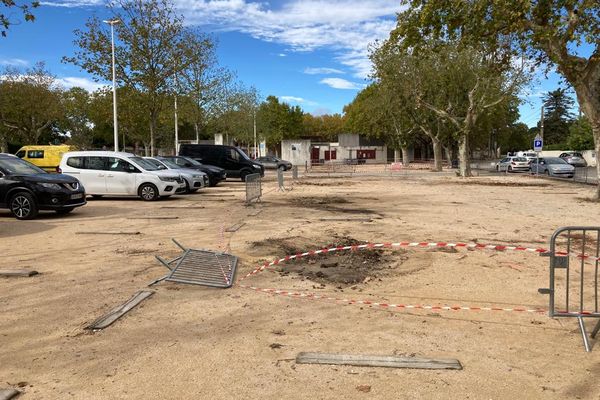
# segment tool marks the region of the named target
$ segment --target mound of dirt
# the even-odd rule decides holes
[[[365,208],[352,208],[340,207],[340,205],[353,203],[346,198],[337,196],[325,196],[319,197],[307,196],[291,198],[288,204],[294,207],[298,207],[309,208],[321,211],[326,211],[338,213],[359,214],[375,214],[373,210]]]

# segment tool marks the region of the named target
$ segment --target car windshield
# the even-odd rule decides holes
[[[148,160],[144,159],[140,157],[129,157],[129,159],[145,170],[148,171],[156,171],[160,170],[160,169]]]
[[[545,160],[547,164],[567,164],[563,159],[556,157],[551,157],[543,159]]]
[[[163,159],[160,161],[170,169],[181,169],[184,167],[182,167],[170,160],[164,159]]]
[[[193,165],[198,166],[202,166],[203,164],[193,159],[186,157],[180,157],[180,158],[185,160],[189,162]]]
[[[526,158],[522,157],[516,157],[512,159],[512,161],[521,162],[526,162],[527,160]]]
[[[28,162],[15,157],[14,160],[11,156],[11,158],[0,158],[0,169],[6,173],[10,174],[29,175],[47,173],[45,171]]]
[[[166,169],[162,162],[155,159],[147,158],[144,159],[144,160],[152,164],[159,169]]]
[[[238,148],[236,149],[242,156],[242,157],[246,159],[246,160],[250,160],[249,156],[242,150]]]

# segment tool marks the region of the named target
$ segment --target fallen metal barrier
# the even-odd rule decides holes
[[[237,257],[227,253],[211,251],[212,250],[194,249],[186,248],[174,239],[171,240],[183,250],[183,254],[170,261],[165,260],[157,255],[156,259],[169,269],[169,273],[163,277],[156,280],[148,286],[151,286],[162,281],[166,281],[222,288],[228,288],[232,286],[237,264]]]
[[[598,321],[589,336],[594,339],[600,329],[600,319],[598,281],[600,249],[600,227],[569,226],[560,228],[554,232],[550,240],[550,250],[540,255],[550,257],[549,282],[549,288],[539,288],[538,293],[549,295],[549,317],[568,317],[577,318],[585,349],[589,353],[592,348],[584,322],[584,318],[596,318]],[[571,258],[576,258],[577,262],[571,262]]]
[[[256,173],[257,174],[251,174],[247,175],[245,179],[246,189],[246,202],[247,204],[255,200],[260,201],[260,197],[262,196],[262,185],[261,178],[260,174]]]

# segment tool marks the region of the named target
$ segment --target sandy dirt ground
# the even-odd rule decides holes
[[[240,258],[238,279],[272,258],[329,245],[408,241],[471,242],[546,247],[554,229],[569,225],[600,226],[600,205],[587,201],[593,188],[516,176],[461,179],[424,173],[402,177],[304,178],[285,193],[277,191],[273,179],[265,183],[263,201],[246,208],[242,183],[232,181],[194,195],[147,203],[133,199],[95,199],[65,218],[46,213],[33,221],[16,221],[0,210],[0,269],[31,268],[41,273],[32,278],[0,278],[0,388],[19,388],[23,399],[531,399],[600,399],[600,347],[586,354],[575,319],[552,319],[542,313],[392,309],[322,300],[292,298],[258,292],[236,286],[226,290],[163,282],[151,287],[157,293],[107,329],[91,333],[83,327],[165,274],[166,269],[153,256],[172,258],[180,254],[171,237],[190,247],[229,251]],[[548,259],[529,253],[416,248],[363,254],[332,254],[280,265],[242,281],[247,285],[343,298],[407,304],[548,308],[548,298],[536,290],[548,286]],[[459,359],[464,368],[460,371],[395,369],[295,364],[295,356],[302,351]],[[129,232],[135,235],[90,234],[86,232]],[[237,232],[223,232],[236,223],[245,223]],[[139,219],[152,216],[179,217],[175,219]]]

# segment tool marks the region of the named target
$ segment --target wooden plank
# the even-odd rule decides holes
[[[75,232],[75,234],[90,235],[139,235],[142,233],[138,231],[132,232],[127,232],[121,231],[113,232],[93,231],[95,232],[89,231],[81,231],[79,232]]]
[[[202,206],[162,206],[161,209],[203,209],[206,207]]]
[[[0,389],[0,400],[9,400],[20,394],[21,393],[17,390],[13,389]]]
[[[238,231],[241,227],[245,225],[245,223],[244,222],[240,222],[230,227],[225,230],[227,232],[234,232]]]
[[[38,274],[38,272],[34,270],[22,269],[17,269],[13,270],[0,270],[0,276],[4,276],[9,277],[13,276],[28,277],[33,276]]]
[[[138,305],[143,301],[154,294],[154,291],[146,290],[142,290],[137,292],[134,296],[125,303],[111,310],[111,311],[97,319],[89,325],[84,329],[95,330],[103,329],[109,326],[128,312],[134,308]]]
[[[318,364],[341,365],[363,366],[374,367],[403,368],[426,369],[444,369],[461,370],[462,366],[458,360],[454,359],[434,359],[410,357],[390,356],[368,355],[335,354],[302,352],[296,358],[296,363],[301,364]]]
[[[342,221],[344,222],[349,221],[368,222],[372,222],[372,218],[321,218],[318,220],[323,221]]]
[[[264,210],[260,209],[252,213],[249,213],[248,216],[256,216],[260,214],[260,213]]]
[[[140,217],[130,217],[126,219],[131,220],[139,220],[154,219],[161,220],[176,219],[180,218],[177,216],[145,216]]]

